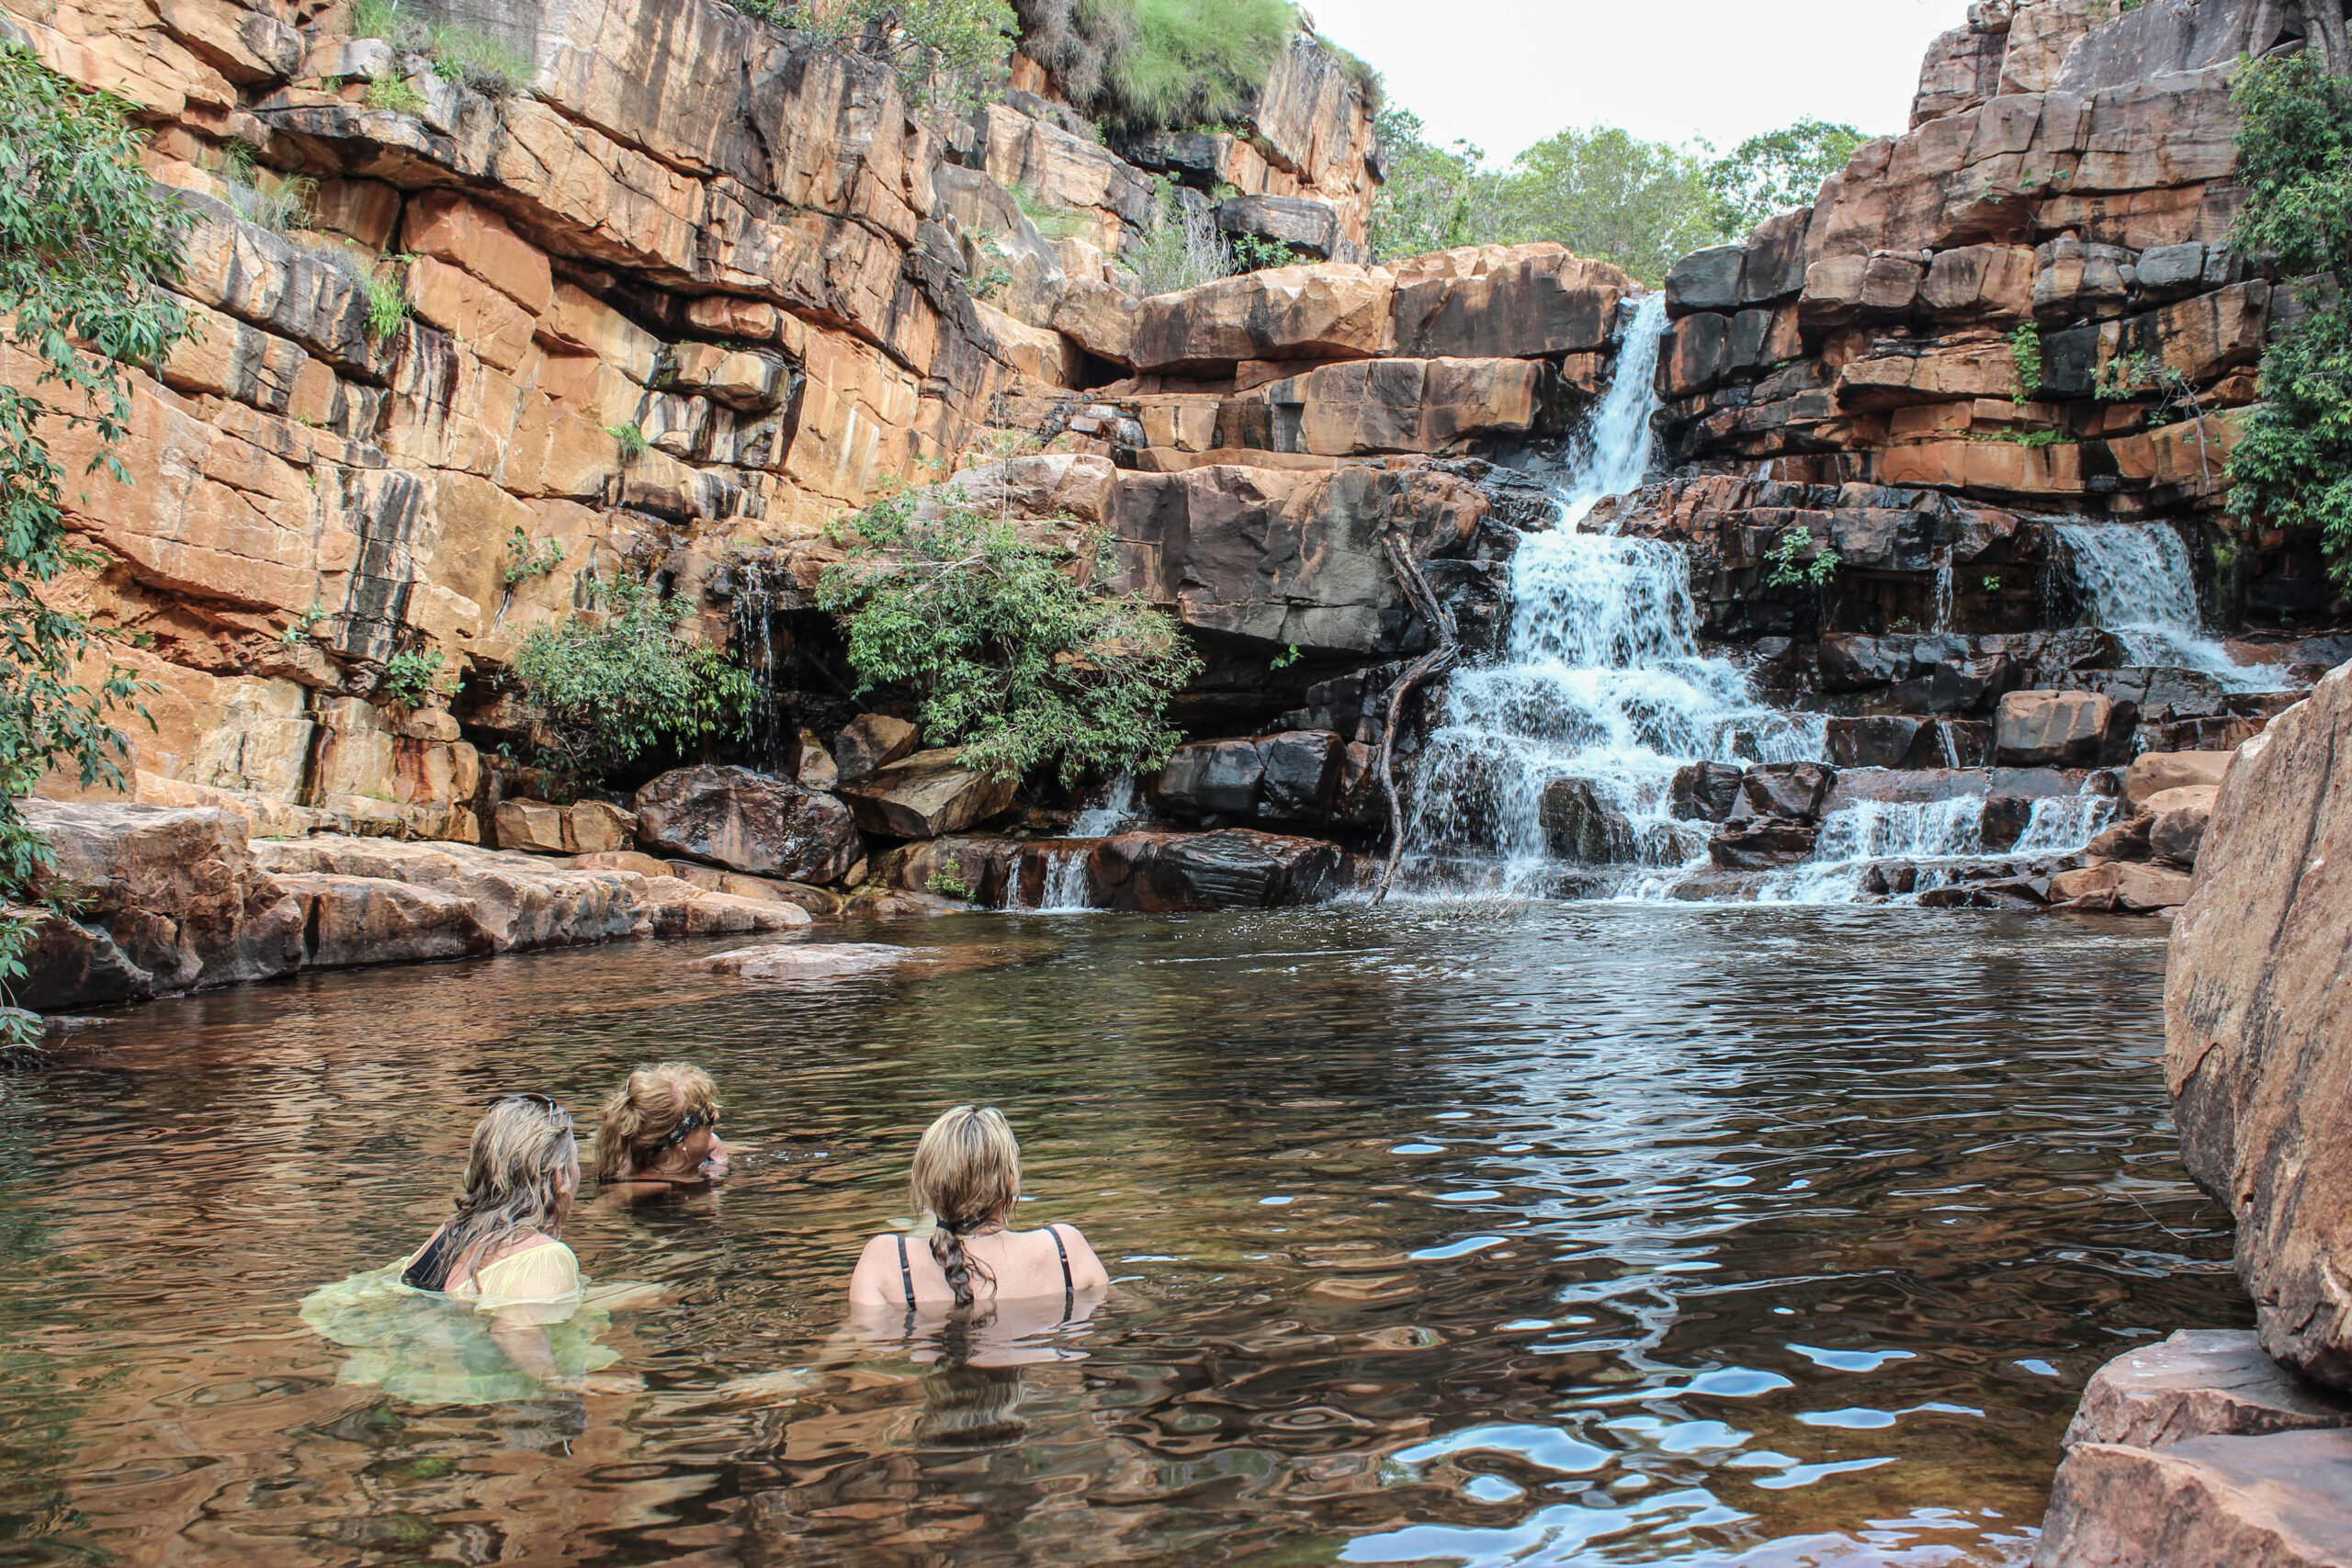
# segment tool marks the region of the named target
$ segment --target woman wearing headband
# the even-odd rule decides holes
[[[725,1176],[728,1168],[728,1151],[716,1134],[720,1113],[713,1079],[702,1069],[682,1062],[668,1062],[635,1069],[605,1100],[594,1148],[594,1171],[601,1183],[624,1189],[626,1196],[641,1196],[662,1190],[704,1186]]]

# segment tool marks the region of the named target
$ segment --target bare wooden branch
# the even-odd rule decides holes
[[[1377,761],[1391,818],[1391,845],[1373,902],[1376,906],[1386,898],[1400,865],[1406,826],[1394,765],[1394,748],[1408,700],[1430,677],[1453,665],[1460,654],[1459,634],[1453,613],[1430,587],[1418,559],[1397,535],[1385,536],[1383,549],[1411,606],[1429,627],[1438,645],[1407,668],[1391,686],[1385,699],[1385,718]]]

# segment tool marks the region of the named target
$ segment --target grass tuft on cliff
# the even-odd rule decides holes
[[[1046,67],[1074,104],[1114,130],[1129,134],[1223,125],[1246,115],[1300,27],[1299,12],[1290,0],[1017,0],[1025,51]],[[1361,80],[1377,81],[1361,62],[1352,62]],[[1354,58],[1333,50],[1346,66]]]

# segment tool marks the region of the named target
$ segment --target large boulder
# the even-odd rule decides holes
[[[2066,1434],[2066,1446],[2090,1442],[2161,1447],[2195,1438],[2217,1435],[2253,1436],[2289,1430],[2352,1427],[2352,1399],[2319,1389],[2289,1373],[2262,1351],[2256,1335],[2239,1330],[2180,1330],[2158,1344],[2136,1347],[2109,1360],[2093,1375]]]
[[[1254,272],[1144,299],[1138,308],[1129,351],[1136,370],[1213,375],[1228,372],[1240,360],[1288,361],[1377,357],[1392,351],[1396,332],[1392,315],[1396,281],[1386,270],[1343,264],[1317,264]]]
[[[1619,303],[1635,287],[1627,275],[1606,262],[1580,259],[1557,244],[1544,243],[1498,251],[1451,252],[1408,260],[1398,269],[1395,309],[1396,353],[1420,357],[1522,358],[1595,352],[1607,348],[1615,333]]]
[[[1742,770],[1734,765],[1704,761],[1684,765],[1670,783],[1670,812],[1678,819],[1722,822],[1736,808],[1741,797]]]
[[[488,954],[497,944],[479,919],[476,901],[441,889],[373,878],[297,873],[277,879],[304,908],[307,964],[318,968],[339,968],[384,964],[424,962]]]
[[[1089,855],[1088,874],[1097,905],[1114,909],[1156,911],[1271,908],[1320,901],[1334,890],[1340,858],[1338,847],[1326,841],[1237,829],[1201,834],[1139,832],[1116,835],[1101,841]]]
[[[572,869],[537,857],[458,844],[424,845],[386,840],[320,835],[298,840],[259,842],[252,848],[256,863],[274,875],[364,879],[424,888],[465,900],[497,953],[597,943],[638,935],[647,914],[644,877],[625,871]]]
[[[2125,796],[2136,807],[2157,794],[2181,788],[2204,787],[2219,788],[2236,753],[2230,751],[2149,752],[2132,759],[2124,775]]]
[[[2352,1431],[2291,1431],[2259,1437],[2204,1436],[2159,1449],[2095,1442],[2075,1447],[2061,1469],[2033,1560],[2036,1568],[2340,1568],[2352,1560]]]
[[[2151,818],[2149,832],[2150,851],[2155,857],[2185,869],[2194,869],[2218,790],[2211,786],[2190,786],[2161,791],[2140,804]]]
[[[836,772],[836,784],[853,782],[911,754],[920,746],[921,731],[915,724],[887,715],[869,713],[855,716],[836,737],[832,755]]]
[[[1178,748],[1149,790],[1154,804],[1173,816],[1193,819],[1208,817],[1293,823],[1313,823],[1327,820],[1335,803],[1345,762],[1346,745],[1337,734],[1321,731],[1285,731],[1254,739],[1191,743]]]
[[[735,766],[704,765],[663,773],[637,791],[638,839],[649,851],[704,862],[747,874],[822,884],[840,881],[864,852],[851,812],[838,798],[807,790],[796,782]]]
[[[922,751],[840,786],[840,793],[859,829],[879,835],[906,839],[929,839],[961,831],[1002,813],[1012,805],[1018,781],[966,768],[956,748]],[[833,877],[797,879],[826,881]]]
[[[1592,780],[1565,777],[1546,784],[1538,800],[1539,823],[1550,853],[1578,863],[1600,865],[1624,863],[1638,859],[1638,840],[1627,816],[1606,799]]]
[[[2098,692],[2013,691],[2001,697],[1996,716],[1996,748],[1998,761],[2010,767],[2092,766],[2120,760],[2119,750],[2127,752],[2137,715],[2134,706]]]
[[[51,842],[56,857],[55,877],[85,899],[72,919],[50,916],[56,929],[38,940],[16,998],[23,1006],[42,1010],[262,980],[291,973],[302,964],[303,907],[254,862],[243,818],[232,812],[117,803],[61,804],[31,799],[23,804],[26,818]]]
[[[2166,983],[2167,1073],[2186,1167],[2198,1183],[2228,1203],[2236,1220],[2235,1267],[2255,1303],[2264,1348],[2313,1381],[2352,1390],[2352,790],[2346,787],[2352,746],[2352,665],[2338,668],[2240,750],[2219,791],[2199,853],[2194,894],[2176,922]]]

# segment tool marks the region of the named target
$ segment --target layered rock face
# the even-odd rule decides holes
[[[2229,1203],[2237,1221],[2236,1266],[2256,1305],[2263,1347],[2282,1362],[2318,1382],[2352,1391],[2352,1042],[2346,1036],[2347,954],[2352,954],[2352,902],[2341,879],[2352,869],[2352,800],[2346,800],[2346,755],[2352,755],[2352,667],[2334,673],[2245,747],[2219,787],[2203,830],[2196,890],[2177,928],[2166,984],[2167,1081],[2175,1096],[2185,1164],[2199,1184]]]

